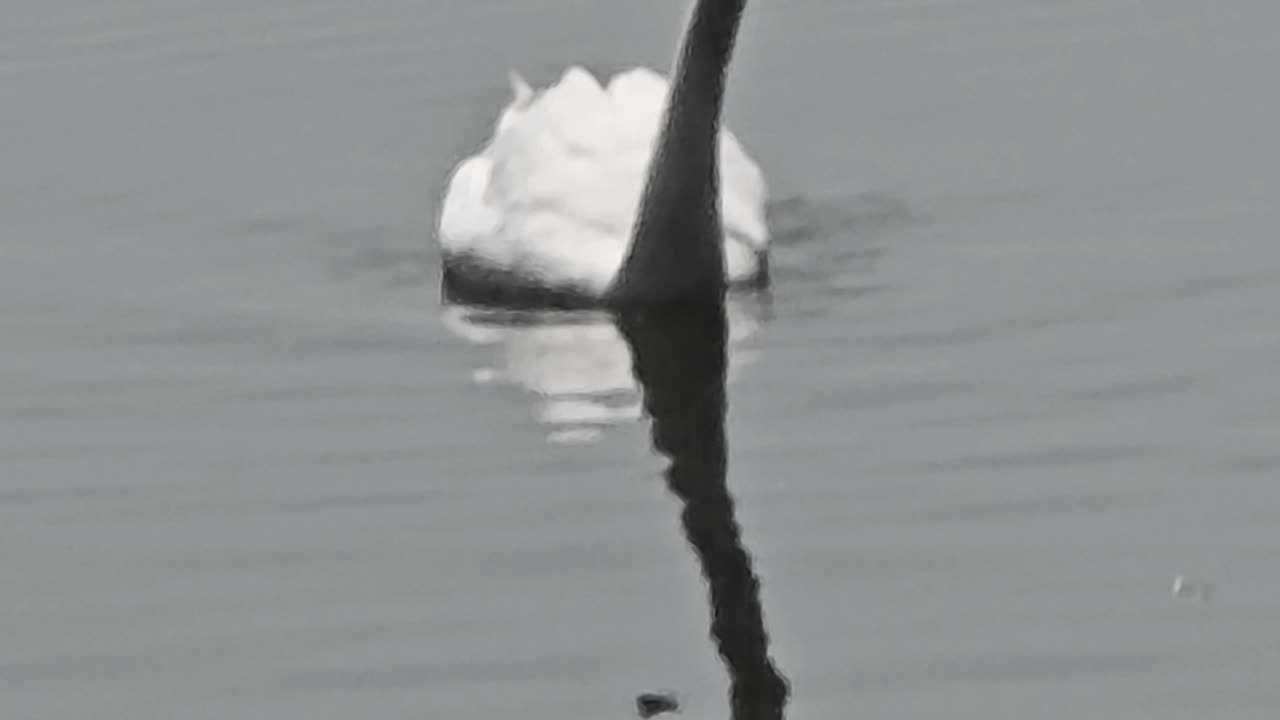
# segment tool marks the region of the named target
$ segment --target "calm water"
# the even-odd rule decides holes
[[[725,717],[726,672],[708,639],[706,586],[680,527],[681,502],[665,488],[630,379],[628,348],[608,325],[489,327],[441,312],[429,234],[450,166],[483,140],[507,94],[508,66],[544,83],[573,61],[607,72],[636,64],[666,67],[684,3],[549,0],[347,3],[331,1],[19,0],[5,4],[0,39],[0,716],[7,718],[627,718],[637,691],[674,688],[695,716]],[[757,572],[776,661],[792,682],[791,718],[1273,718],[1280,706],[1280,488],[1280,248],[1280,182],[1279,5],[1268,0],[1032,3],[1017,0],[754,2],[733,74],[729,122],[769,176],[781,232],[773,307],[732,309],[728,479]]]

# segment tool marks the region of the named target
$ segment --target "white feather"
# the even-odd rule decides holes
[[[668,80],[652,70],[641,68],[617,74],[603,87],[587,70],[572,66],[552,86],[536,92],[514,71],[510,76],[513,99],[501,112],[492,137],[478,153],[462,161],[451,175],[439,219],[438,238],[444,261],[465,260],[535,285],[599,298],[613,281],[627,252],[638,205],[667,98]],[[767,250],[769,239],[764,212],[767,191],[761,171],[726,127],[720,130],[720,190],[727,276],[731,283],[749,282],[760,270],[758,256]]]

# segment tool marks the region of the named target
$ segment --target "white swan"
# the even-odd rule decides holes
[[[452,172],[439,217],[437,236],[444,268],[445,296],[491,304],[587,305],[661,301],[708,292],[722,293],[726,285],[767,285],[769,233],[765,218],[766,187],[761,171],[729,130],[719,127],[725,75],[745,0],[698,0],[688,24],[672,82],[643,67],[615,75],[604,87],[586,70],[573,66],[551,87],[537,92],[512,72],[512,100],[500,114],[491,138],[480,152],[462,161]]]

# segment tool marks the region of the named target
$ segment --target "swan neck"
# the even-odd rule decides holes
[[[726,286],[719,201],[718,138],[727,74],[746,0],[698,0],[693,8],[676,61],[666,108],[633,232],[633,241],[614,288],[614,298],[649,301],[723,298]]]
[[[676,63],[667,118],[667,135],[673,139],[682,138],[702,143],[714,153],[716,143],[707,141],[714,140],[718,131],[725,90],[727,68],[731,59],[744,6],[746,0],[699,0],[694,7]]]

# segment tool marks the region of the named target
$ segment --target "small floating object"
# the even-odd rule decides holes
[[[680,707],[676,696],[671,693],[642,693],[636,697],[637,712],[641,718],[647,719],[666,713],[679,712]]]
[[[1208,583],[1192,579],[1182,575],[1176,575],[1171,588],[1171,595],[1176,599],[1203,602],[1208,601],[1212,588]]]

